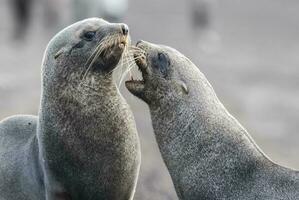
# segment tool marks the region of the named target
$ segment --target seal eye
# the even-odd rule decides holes
[[[169,62],[167,56],[163,53],[159,52],[158,55],[158,63],[159,69],[163,75],[165,77],[167,73],[167,67],[169,66]]]
[[[85,40],[90,41],[91,41],[95,38],[96,32],[94,31],[90,31],[83,34],[85,35],[83,36]]]
[[[165,55],[164,54],[160,52],[159,54],[158,52],[158,57],[161,63],[162,62],[163,62],[167,60]]]
[[[160,63],[160,65],[162,65],[166,67],[166,66],[170,65],[169,59],[168,59],[167,55],[166,55],[163,53],[159,52],[158,54],[158,58]]]

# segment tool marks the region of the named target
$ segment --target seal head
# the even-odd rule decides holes
[[[126,86],[131,93],[140,98],[149,104],[153,104],[158,101],[164,101],[168,99],[178,98],[186,96],[189,92],[189,88],[187,84],[189,78],[192,74],[191,70],[196,70],[197,68],[184,56],[176,50],[166,46],[162,45],[157,45],[153,44],[143,41],[139,41],[136,46],[142,50],[137,54],[135,54],[136,62],[137,66],[142,73],[142,80],[130,80],[125,82]],[[190,63],[190,70],[186,68],[184,64],[186,62]]]
[[[76,23],[66,28],[59,33],[51,40],[45,53],[44,59],[43,72],[45,76],[43,79],[44,83],[54,85],[50,82],[59,80],[62,83],[67,83],[69,85],[79,85],[82,81],[90,85],[92,81],[99,80],[97,77],[102,77],[104,76],[110,78],[113,70],[117,65],[125,48],[129,41],[128,27],[124,24],[114,24],[98,18],[91,18]],[[97,82],[99,87],[101,81]]]

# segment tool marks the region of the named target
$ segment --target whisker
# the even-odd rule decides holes
[[[93,52],[87,60],[87,63],[86,61],[85,65],[86,67],[89,62],[90,64],[90,62],[97,53],[99,50],[103,45],[102,44],[106,38],[102,38],[104,39],[101,39],[99,43]]]
[[[127,46],[125,46],[125,49],[122,55],[121,60],[121,64],[117,64],[119,65],[110,72],[105,75],[105,77],[110,75],[120,68],[121,68],[121,71],[123,66],[124,66],[123,63],[126,58],[127,60]],[[122,75],[122,70],[121,73]]]
[[[127,45],[126,45],[123,53],[121,57],[120,64],[118,68],[120,68],[120,72],[117,77],[118,80],[121,79],[122,73],[123,75],[124,60],[125,59],[126,59],[128,51],[127,53]]]
[[[135,49],[130,49],[127,51],[134,53],[144,53],[144,51]]]
[[[124,78],[126,77],[129,72],[131,76],[132,75],[131,72],[132,69],[134,69],[132,68],[136,66],[136,63],[134,61],[133,59],[132,62],[127,63],[129,64],[126,71],[123,73],[121,79],[119,83],[119,88],[121,84],[122,83]],[[135,58],[138,59],[138,57]]]
[[[135,60],[128,60],[124,62],[123,65],[124,66],[127,68],[129,68],[127,67],[133,63],[134,65],[136,63]]]
[[[129,48],[134,49],[136,49],[144,51],[144,50],[139,47],[132,45],[130,45]]]
[[[128,51],[126,51],[125,50],[123,59],[124,61],[122,63],[122,70],[124,66],[125,68],[125,69],[124,73],[121,73],[119,77],[119,81],[118,86],[120,88],[123,77],[123,76],[126,72],[126,65],[129,63],[128,60],[130,58],[130,54],[129,56]]]
[[[83,76],[82,79],[86,79],[85,78],[89,71],[92,66],[96,60],[100,55],[103,51],[103,50],[108,49],[107,46],[110,47],[107,44],[111,43],[111,40],[115,38],[116,35],[115,34],[111,34],[106,36],[100,41],[98,46],[96,47],[96,51],[93,51],[96,53],[92,53],[92,54],[89,58],[87,64],[89,61],[90,63],[88,67]],[[93,57],[92,60],[91,59],[91,57]],[[92,61],[90,62],[89,60],[90,60]]]
[[[136,49],[134,48],[130,48],[129,51],[134,52],[146,53],[145,52],[145,51],[141,49],[137,48]]]
[[[108,35],[101,39],[98,44],[96,48],[95,49],[92,54],[87,61],[85,65],[87,65],[87,64],[96,53],[99,49],[102,45],[103,47],[103,42],[104,42],[114,36],[114,34],[108,34]]]
[[[140,58],[142,58],[142,54],[141,56],[139,56],[132,58],[128,58],[124,64],[128,64],[132,62],[136,63],[134,62]]]
[[[116,74],[117,78],[119,81],[119,88],[123,81],[124,77],[126,77],[136,65],[135,63],[136,59],[138,59],[142,57],[145,51],[137,47],[132,46],[130,45],[131,41],[130,37],[128,37],[127,42],[127,43],[124,48],[122,56],[121,56],[119,64],[110,72],[104,76],[108,76],[114,73],[115,71],[120,70],[120,74]],[[94,64],[99,57],[104,54],[105,55],[109,49],[113,46],[121,43],[121,36],[118,34],[110,34],[101,39],[99,43],[95,48],[95,49],[87,60],[85,64],[86,68],[82,74],[81,76],[81,80],[85,80],[86,77]],[[79,86],[83,83],[85,82],[81,81],[79,85]]]

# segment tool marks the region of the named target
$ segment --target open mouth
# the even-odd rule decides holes
[[[136,94],[141,93],[144,89],[147,78],[148,72],[147,65],[146,56],[144,51],[134,54],[134,56],[135,62],[138,67],[139,72],[141,72],[141,79],[136,79],[132,76],[131,75],[130,80],[125,81],[125,84],[128,90],[134,94]],[[136,47],[138,47],[137,45]]]

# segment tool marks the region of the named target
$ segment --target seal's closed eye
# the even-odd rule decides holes
[[[85,33],[84,32],[83,39],[87,41],[91,41],[95,38],[96,32],[94,31],[89,31]]]
[[[167,75],[167,67],[168,67],[170,63],[169,60],[165,54],[165,53],[160,52],[157,54],[157,58],[159,59],[155,59],[153,63],[154,67],[158,68],[160,72],[161,72],[164,77],[168,76]]]
[[[163,62],[167,61],[167,59],[165,55],[166,54],[164,54],[160,52],[159,51],[158,56],[159,60]]]

